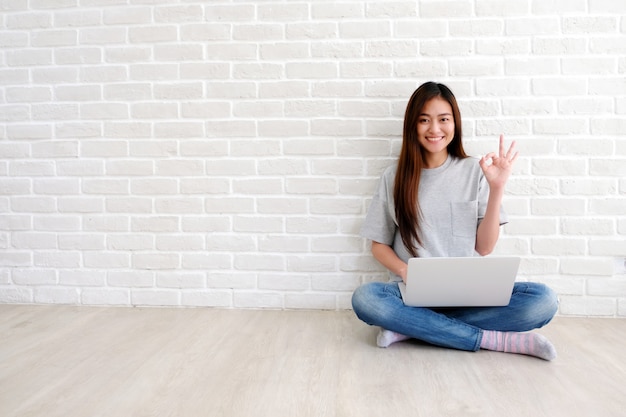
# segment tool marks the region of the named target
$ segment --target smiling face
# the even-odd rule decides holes
[[[417,123],[417,132],[418,140],[421,146],[425,163],[427,168],[434,168],[443,164],[447,158],[448,154],[447,148],[454,138],[455,132],[455,122],[451,105],[444,99],[440,97],[436,97],[427,101],[424,105],[419,115]]]

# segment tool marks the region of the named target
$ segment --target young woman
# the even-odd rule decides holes
[[[491,152],[478,160],[468,157],[463,149],[460,112],[454,95],[445,85],[429,82],[419,86],[410,99],[405,113],[402,148],[397,164],[385,170],[362,227],[361,235],[372,242],[372,254],[390,273],[390,283],[374,282],[362,285],[353,293],[352,304],[356,315],[366,323],[381,327],[377,340],[378,346],[385,347],[402,340],[414,338],[439,346],[469,351],[483,349],[531,355],[550,361],[557,356],[553,346],[544,336],[527,331],[547,325],[557,312],[557,295],[544,284],[516,281],[509,306],[502,307],[429,309],[404,306],[397,283],[406,279],[407,264],[409,257],[450,257],[486,255],[492,252],[499,236],[499,227],[507,221],[501,206],[505,187],[517,155],[514,141],[507,150],[500,135],[499,153]]]

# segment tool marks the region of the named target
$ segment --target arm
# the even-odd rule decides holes
[[[504,137],[500,134],[499,147],[499,154],[492,152],[482,157],[479,163],[489,185],[490,190],[485,215],[477,230],[476,244],[475,248],[478,253],[483,256],[487,255],[492,252],[497,242],[499,235],[500,221],[499,216],[500,212],[500,208],[504,194],[505,185],[511,173],[513,164],[519,153],[514,151],[515,143],[514,141],[506,152],[504,148]]]
[[[372,242],[372,247],[371,252],[376,260],[390,271],[400,276],[404,282],[406,280],[407,264],[400,259],[389,245],[373,241]]]
[[[504,192],[504,188],[496,190],[490,189],[488,201],[485,215],[477,230],[476,244],[475,249],[481,256],[489,255],[493,250],[499,237],[500,221],[500,206]]]

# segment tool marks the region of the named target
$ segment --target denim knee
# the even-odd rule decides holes
[[[539,293],[539,299],[537,303],[537,307],[536,313],[539,317],[543,317],[545,321],[542,325],[545,325],[549,323],[557,313],[559,304],[558,295],[551,288],[544,284],[536,283]]]
[[[533,302],[527,305],[528,309],[526,312],[529,321],[534,321],[536,327],[542,327],[549,323],[553,318],[558,310],[558,296],[551,288],[544,284],[540,283],[529,283],[531,282],[522,284],[525,288],[523,292],[527,295],[533,298]]]
[[[369,324],[372,324],[380,320],[380,316],[384,314],[386,310],[382,304],[381,300],[383,297],[382,292],[384,288],[385,284],[378,282],[371,282],[362,285],[353,292],[352,299],[352,304],[353,310],[359,319]]]
[[[360,319],[362,315],[367,309],[367,307],[372,305],[372,302],[376,297],[373,296],[373,292],[371,287],[373,283],[368,283],[360,286],[353,292],[352,299],[352,306],[355,313]]]

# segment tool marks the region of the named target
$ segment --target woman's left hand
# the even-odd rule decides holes
[[[514,150],[515,148],[515,141],[512,142],[507,152],[505,151],[504,144],[504,136],[500,134],[499,143],[499,153],[491,152],[482,157],[479,162],[481,168],[491,189],[500,188],[504,188],[505,185],[512,171],[513,164],[518,156],[518,152]]]

